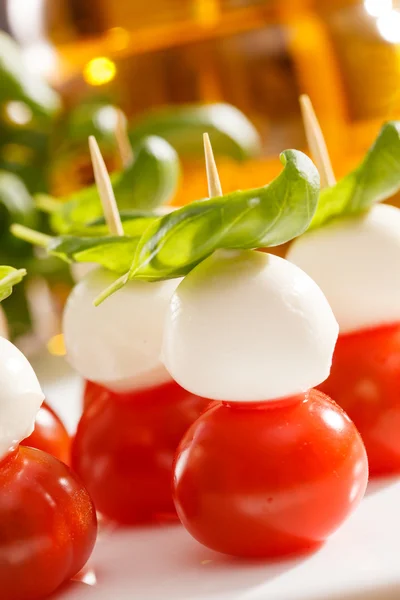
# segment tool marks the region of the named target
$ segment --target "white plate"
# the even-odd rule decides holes
[[[74,582],[55,596],[56,600],[278,600],[400,600],[400,478],[373,484],[358,510],[324,547],[314,554],[302,559],[270,564],[239,561],[222,556],[203,547],[191,538],[180,525],[107,531],[101,535],[90,563],[87,581],[97,580],[96,585]],[[72,432],[79,414],[81,382],[66,366],[62,359],[48,358],[37,361],[34,365],[44,387],[49,403],[59,412]]]

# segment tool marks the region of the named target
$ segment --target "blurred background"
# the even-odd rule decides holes
[[[307,150],[298,101],[299,93],[309,94],[321,122],[337,177],[343,175],[356,165],[374,139],[383,121],[400,117],[400,0],[19,0],[0,0],[0,28],[12,36],[22,50],[23,66],[27,73],[43,78],[58,96],[64,117],[44,118],[35,114],[26,103],[0,93],[0,168],[21,178],[29,194],[44,193],[63,198],[92,182],[93,176],[87,148],[87,136],[95,126],[104,133],[100,141],[110,171],[119,166],[119,161],[106,130],[112,128],[112,107],[120,106],[133,124],[144,112],[168,105],[230,103],[244,113],[260,134],[262,148],[256,153],[219,152],[218,163],[224,191],[264,185],[280,171],[279,151],[291,147]],[[183,176],[171,202],[181,204],[207,195],[203,162],[200,151],[180,154]],[[57,291],[61,306],[72,282],[48,262],[45,277]],[[103,108],[93,120],[88,130],[84,121],[85,107]],[[53,324],[43,336],[51,340],[58,326]],[[15,335],[25,333],[28,326],[13,325]],[[17,292],[13,297],[13,308],[18,302]]]
[[[60,92],[65,103],[72,106],[94,92],[121,106],[129,117],[159,105],[195,102],[229,102],[245,113],[262,134],[264,157],[273,157],[285,147],[304,147],[305,143],[298,104],[299,92],[310,94],[322,124],[331,154],[339,172],[347,170],[348,164],[368,146],[384,119],[396,117],[400,111],[400,5],[391,0],[145,0],[2,0],[2,28],[11,33],[22,47],[27,68],[40,73]]]

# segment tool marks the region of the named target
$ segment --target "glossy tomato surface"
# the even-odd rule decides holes
[[[72,465],[87,487],[94,501],[97,510],[106,517],[122,524],[131,524],[156,521],[176,517],[171,490],[172,463],[177,446],[187,429],[211,402],[191,394],[173,382],[158,387],[127,394],[115,394],[99,386],[98,399],[93,399],[81,419],[72,447]]]
[[[178,514],[184,526],[198,541],[214,550],[241,557],[277,557],[304,552],[318,545],[337,529],[362,498],[367,484],[368,470],[366,454],[361,438],[354,425],[343,411],[325,395],[315,390],[310,390],[307,394],[282,404],[250,406],[218,405],[205,412],[191,427],[180,444],[174,466],[174,498]]]
[[[108,398],[111,392],[106,388],[88,380],[86,380],[84,386],[83,400],[83,404],[84,410],[90,406],[93,401],[97,400],[101,397]]]
[[[48,454],[36,449],[20,446],[19,450],[0,463],[0,597],[4,600],[37,600],[45,597],[78,572],[86,563],[92,551],[95,542],[97,530],[96,516],[92,502],[84,487],[63,463]]]
[[[62,422],[56,413],[44,402],[37,415],[34,432],[21,443],[25,446],[33,447],[48,453],[62,461],[68,463],[70,456],[70,437]]]
[[[364,441],[368,456],[371,475],[382,475],[400,472],[400,325],[396,325],[340,336],[336,345],[330,377],[319,387],[341,405],[355,423]]]

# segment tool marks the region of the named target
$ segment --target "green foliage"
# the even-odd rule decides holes
[[[228,104],[221,104],[197,105],[193,104],[162,108],[145,114],[132,122],[130,132],[131,141],[135,144],[146,136],[155,135],[162,137],[170,143],[182,158],[192,157],[203,158],[202,133],[208,132],[212,142],[215,156],[226,156],[238,160],[244,160],[259,155],[261,147],[261,141],[258,133],[254,126],[240,110]]]
[[[359,213],[369,208],[375,203],[388,199],[395,193],[400,190],[400,122],[387,122],[382,128],[376,140],[359,166],[333,186],[321,191],[318,207],[310,228],[316,228],[335,218]]]

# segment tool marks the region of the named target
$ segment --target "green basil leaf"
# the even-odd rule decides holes
[[[165,216],[147,229],[140,242],[135,260],[130,272],[131,277],[155,280],[184,276],[197,264],[217,249],[246,249],[275,246],[286,242],[299,235],[307,229],[316,209],[319,191],[319,175],[311,160],[302,153],[294,150],[289,150],[281,153],[281,160],[284,165],[282,173],[270,184],[262,188],[232,193],[221,197],[195,202]]]
[[[134,162],[125,170],[111,175],[111,180],[118,206],[121,211],[129,209],[151,209],[169,201],[176,191],[180,174],[179,160],[175,151],[165,140],[154,136],[145,139],[134,151]],[[66,201],[57,205],[56,201],[51,203],[42,197],[38,199],[38,207],[48,210],[51,214],[51,227],[58,233],[78,234],[82,231],[82,227],[101,216],[103,212],[97,188],[93,185],[74,194]]]
[[[62,234],[79,234],[87,223],[99,217],[102,213],[102,206],[96,185],[92,185],[78,191],[64,201],[60,200],[46,198],[45,202],[42,195],[36,197],[38,208],[50,213],[50,227],[54,232]],[[121,177],[121,173],[117,172],[110,175],[112,186],[115,192]],[[121,199],[117,198],[117,202]]]
[[[56,256],[68,262],[80,262],[96,263],[118,274],[126,272],[130,267],[133,257],[135,253],[139,238],[134,238],[123,236],[112,236],[96,238],[85,238],[73,236],[62,236],[52,240],[47,247],[47,252]]]
[[[126,210],[119,212],[125,235],[131,237],[140,237],[151,223],[158,218],[156,213],[149,211]],[[96,237],[109,235],[109,230],[104,217],[101,217],[89,223],[83,227],[79,234],[80,235],[88,237],[96,236]]]
[[[160,137],[152,136],[143,140],[137,148],[133,147],[135,159],[131,169],[127,169],[122,172],[121,180],[115,190],[119,209],[123,210],[135,208],[149,210],[166,203],[172,198],[176,191],[180,176],[180,166],[178,156],[170,144]]]
[[[60,101],[58,96],[42,78],[33,75],[28,71],[23,63],[21,52],[17,44],[5,33],[0,31],[0,103],[11,101],[17,101],[22,102],[27,105],[35,116],[49,118],[60,109]]]
[[[48,254],[59,258],[68,263],[75,262],[93,262],[113,271],[118,274],[124,273],[130,268],[140,237],[140,233],[136,237],[120,236],[84,237],[71,235],[53,237],[17,224],[13,224],[10,229],[14,236],[46,250]]]
[[[363,161],[357,168],[342,179],[335,185],[321,191],[318,207],[310,228],[316,228],[335,218],[359,213],[371,207],[374,203],[386,200],[400,189],[400,121],[386,123],[382,128],[378,137]]]
[[[0,266],[0,301],[2,301],[11,295],[13,286],[21,282],[26,273],[26,269],[16,269],[12,267],[8,266]]]
[[[168,107],[153,111],[141,117],[131,124],[130,135],[133,144],[150,135],[157,135],[168,141],[176,150],[181,157],[190,157],[203,158],[202,135],[206,130],[209,134],[213,145],[214,155],[219,156],[226,156],[238,160],[244,160],[259,154],[261,147],[260,137],[256,129],[243,113],[236,108],[228,104],[212,104],[210,105],[186,105],[178,107]]]
[[[288,241],[301,234],[307,229],[316,210],[320,184],[318,171],[310,159],[304,154],[295,150],[287,150],[281,154],[280,158],[284,168],[281,174],[267,186],[252,190],[235,192],[224,196],[194,202],[168,214],[155,221],[145,232],[140,241],[130,270],[117,280],[95,300],[97,305],[126,284],[129,279],[140,279],[154,281],[184,276],[195,266],[218,249],[250,249],[275,246]]]

